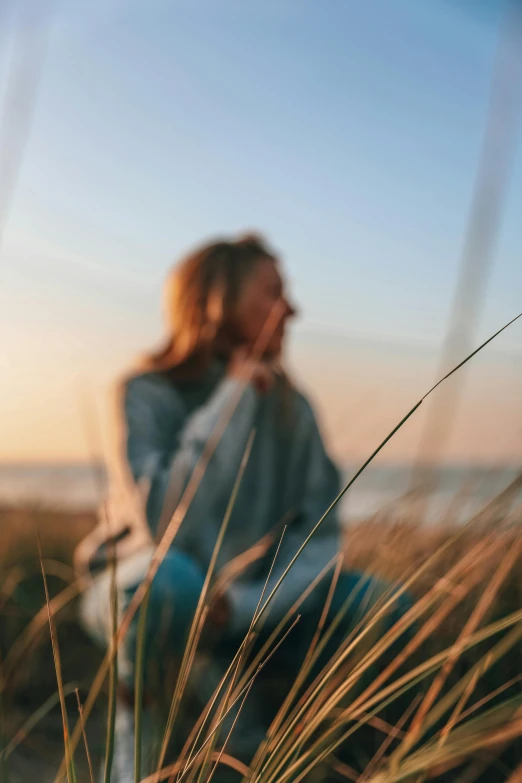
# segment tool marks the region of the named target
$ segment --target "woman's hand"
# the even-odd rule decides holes
[[[244,348],[235,351],[232,355],[228,368],[228,376],[246,381],[250,381],[258,393],[265,394],[269,392],[274,383],[274,370],[268,362],[259,360],[252,359]]]

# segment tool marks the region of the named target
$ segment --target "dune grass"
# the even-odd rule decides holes
[[[379,611],[379,604],[333,662],[307,689],[303,689],[304,676],[289,690],[252,765],[249,779],[265,783],[282,780],[295,781],[336,769],[336,778],[383,781],[424,779],[436,773],[451,781],[455,764],[462,776],[467,768],[482,780],[506,780],[522,759],[520,740],[522,657],[522,529],[518,528],[520,508],[506,512],[506,494],[487,507],[466,529],[457,529],[448,518],[442,526],[419,529],[414,519],[415,507],[406,502],[348,529],[343,567],[370,572],[391,582],[406,583],[416,600],[409,620],[417,629],[407,650],[361,692],[354,688],[374,659],[385,655],[385,647],[393,642],[393,635],[372,637],[371,626]],[[2,685],[2,769],[7,769],[34,737],[44,738],[52,715],[60,708],[48,622],[33,623],[36,615],[48,612],[41,578],[38,574],[37,529],[42,537],[42,562],[49,582],[49,598],[59,646],[64,699],[70,716],[76,706],[74,688],[85,698],[102,657],[77,625],[75,611],[76,593],[70,564],[74,538],[65,528],[74,529],[77,520],[61,513],[10,509],[1,513],[10,531],[9,548],[0,550],[0,640],[3,664],[9,664],[9,678]],[[242,766],[231,759],[216,738],[208,740],[209,728],[204,726],[196,742],[186,747],[177,768],[167,762],[168,743],[164,744],[161,760],[163,781],[185,768],[185,780],[192,771],[212,775],[221,752],[221,765],[238,781]],[[95,730],[111,701],[107,682],[97,703],[96,718],[83,727],[84,745],[89,737],[95,766],[105,754],[102,732]],[[227,694],[228,704],[245,697],[261,659],[235,673]],[[351,766],[334,759],[342,739],[355,738],[359,757]],[[405,706],[393,729],[386,723],[386,708],[397,695]],[[84,747],[76,748],[77,780],[90,780]],[[95,520],[80,514],[76,528],[80,537]],[[317,651],[314,643],[307,657],[310,665]],[[289,627],[278,630],[274,644]],[[390,598],[383,596],[380,609]],[[319,759],[330,760],[321,767]]]
[[[270,594],[262,598],[248,632],[203,715],[196,723],[175,764],[165,766],[166,752],[192,666],[206,608],[202,595],[170,705],[158,766],[145,780],[209,783],[223,761],[238,772],[245,783],[269,783],[332,780],[332,776],[364,781],[423,781],[459,767],[465,781],[476,779],[484,772],[492,780],[492,759],[514,749],[522,733],[522,691],[520,687],[520,644],[522,637],[522,612],[519,589],[506,594],[515,572],[519,581],[522,544],[519,511],[511,505],[520,488],[520,478],[467,524],[454,527],[448,514],[438,540],[406,519],[373,519],[358,527],[367,538],[372,524],[379,555],[363,565],[352,563],[358,547],[351,541],[346,549],[353,566],[389,578],[377,561],[388,551],[393,568],[403,565],[395,588],[385,589],[317,674],[314,666],[332,628],[321,636],[318,630],[295,682],[280,684],[285,696],[255,757],[248,768],[225,754],[227,742],[256,678],[299,620],[291,610],[253,662],[248,659],[251,642],[275,593],[299,555],[328,514],[377,454],[437,387],[503,331],[507,324],[434,385],[411,409],[374,451],[316,524]],[[53,781],[77,783],[75,755],[83,738],[92,777],[86,726],[108,677],[107,733],[104,750],[104,783],[111,781],[118,665],[117,650],[136,612],[141,612],[139,640],[143,638],[142,622],[150,583],[173,541],[210,458],[232,414],[232,407],[219,423],[208,442],[171,520],[159,521],[163,532],[145,578],[121,616],[118,608],[113,565],[111,610],[112,642],[87,688],[83,706],[78,693],[79,719],[70,733],[64,674],[55,620],[57,611],[68,607],[85,586],[76,579],[51,597],[47,571],[67,582],[68,569],[55,556],[46,564],[40,545],[38,555],[45,593],[44,604],[11,641],[5,630],[0,638],[2,718],[1,775],[8,780],[7,749],[9,702],[16,703],[19,670],[27,677],[28,659],[43,633],[41,617],[46,609],[62,719],[65,756]],[[0,585],[4,615],[13,603],[28,611],[27,588],[30,572],[13,559],[13,547],[8,552]],[[142,650],[138,649],[136,782],[142,778],[140,753]],[[387,619],[397,600],[408,592],[417,598],[391,625]],[[400,548],[398,537],[405,532],[410,541],[408,561],[394,555]],[[236,704],[240,707],[223,742],[222,724]],[[8,743],[10,754],[27,736],[27,719],[17,741]],[[425,548],[412,557],[411,542],[421,536]],[[508,775],[520,765],[516,753],[511,767],[501,760]],[[335,754],[349,749],[351,765]],[[490,675],[501,666],[500,684]],[[334,581],[341,563],[334,562]],[[443,640],[439,650],[434,639]]]

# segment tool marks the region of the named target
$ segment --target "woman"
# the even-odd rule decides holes
[[[170,337],[165,349],[149,358],[145,370],[126,379],[121,397],[124,435],[120,465],[135,496],[143,497],[146,517],[143,525],[130,514],[122,528],[111,530],[118,560],[117,577],[121,612],[127,606],[150,564],[153,540],[161,537],[193,477],[196,466],[206,462],[173,544],[152,582],[145,635],[146,687],[151,694],[164,680],[167,663],[179,661],[196,608],[210,560],[233,492],[237,492],[217,558],[216,571],[224,588],[214,590],[206,627],[206,638],[213,638],[219,651],[234,652],[247,633],[263,592],[268,596],[303,542],[340,490],[339,473],[327,454],[310,403],[288,382],[281,365],[287,323],[296,313],[286,294],[278,259],[259,237],[248,237],[234,241],[219,241],[195,251],[176,267],[168,283],[166,303]],[[288,573],[263,618],[261,635],[270,633],[317,576],[338,557],[341,545],[337,508],[332,509]],[[301,617],[279,659],[279,671],[285,670],[290,684],[318,621],[331,581],[331,574],[317,585],[300,609]],[[87,625],[99,640],[110,639],[108,570],[95,577],[85,599],[83,613]],[[253,754],[264,730],[253,707],[231,740],[231,752],[247,758]],[[120,652],[120,673],[129,704],[132,699],[137,616]],[[78,561],[92,573],[103,564],[106,545],[101,527],[78,552]],[[329,614],[334,617],[357,582],[357,575],[340,574]],[[207,675],[202,681],[202,698],[209,697],[217,678]],[[333,642],[339,645],[353,616],[353,608]],[[377,585],[366,578],[356,604]],[[124,748],[125,719],[119,724],[119,747]],[[226,574],[234,573],[234,581],[227,583]]]

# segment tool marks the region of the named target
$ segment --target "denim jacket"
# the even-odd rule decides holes
[[[300,393],[277,382],[268,394],[259,395],[251,385],[229,377],[218,361],[199,382],[173,382],[167,373],[152,372],[135,375],[125,380],[120,400],[124,428],[120,464],[134,489],[146,486],[144,525],[130,524],[117,534],[122,541],[119,551],[125,550],[125,538],[150,542],[170,519],[211,437],[218,439],[172,545],[190,555],[206,571],[250,441],[251,446],[217,560],[218,571],[239,563],[227,591],[232,609],[232,627],[239,632],[248,629],[273,562],[272,571],[265,592],[267,597],[301,544],[340,491],[339,473],[327,454],[310,404]],[[275,625],[340,549],[340,534],[336,507],[332,509],[288,573],[271,605],[267,622]],[[97,543],[101,544],[104,534],[97,530]],[[245,558],[244,552],[254,552],[255,558]],[[281,402],[286,393],[288,411]]]

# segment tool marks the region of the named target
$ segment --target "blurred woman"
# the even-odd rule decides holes
[[[145,688],[151,699],[164,685],[168,667],[179,664],[216,543],[234,490],[236,494],[218,555],[204,638],[212,641],[216,660],[230,659],[246,636],[262,596],[268,597],[303,542],[340,492],[339,473],[326,451],[312,408],[306,398],[293,387],[282,368],[287,325],[296,312],[286,292],[279,260],[261,238],[249,236],[241,239],[216,241],[189,254],[174,270],[165,289],[169,335],[165,348],[149,357],[144,368],[123,382],[119,408],[124,427],[119,467],[133,498],[143,498],[144,514],[128,514],[119,529],[112,520],[111,539],[118,561],[116,576],[120,613],[124,612],[148,569],[155,543],[165,531],[191,480],[197,484],[172,544],[151,585],[145,634]],[[323,570],[332,567],[298,609],[302,617],[279,653],[278,668],[290,685],[306,652],[324,606],[341,542],[337,508],[332,508],[283,581],[262,619],[261,638],[266,638]],[[107,567],[107,526],[101,526],[77,552],[80,567],[94,576],[83,605],[84,620],[95,637],[106,644],[110,637],[110,571]],[[135,675],[137,614],[118,654],[121,685],[117,744],[118,783],[133,779],[130,711]],[[357,611],[379,586],[370,579],[342,572],[337,580],[329,612],[330,621],[358,585],[357,597],[330,642],[330,650],[343,641]],[[249,760],[265,732],[258,708],[246,708],[230,742],[230,752]],[[224,666],[213,677],[208,671],[198,684],[202,701],[210,696]]]

